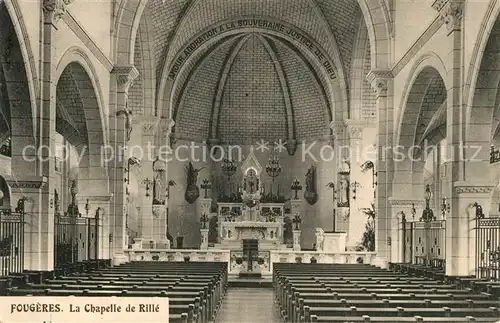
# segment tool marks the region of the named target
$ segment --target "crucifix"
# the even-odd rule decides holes
[[[208,198],[208,189],[209,191],[212,187],[209,179],[204,179],[201,185],[200,185],[203,190],[204,188],[204,198]]]
[[[299,226],[300,225],[302,221],[300,215],[297,213],[293,219],[292,221],[295,225],[295,230],[299,230],[300,229]]]

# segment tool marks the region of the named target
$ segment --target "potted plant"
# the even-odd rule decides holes
[[[357,249],[367,251],[375,251],[375,215],[376,217],[375,206],[373,202],[372,202],[369,208],[362,208],[361,210],[366,216],[367,214],[367,219],[365,225],[365,231],[362,237],[361,242]]]

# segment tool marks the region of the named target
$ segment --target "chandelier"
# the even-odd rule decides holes
[[[226,158],[222,160],[221,169],[222,172],[229,177],[233,176],[236,173],[237,167],[233,161],[227,158]]]
[[[282,169],[280,163],[279,158],[273,153],[271,157],[269,159],[268,165],[266,165],[266,172],[273,180],[281,173]]]

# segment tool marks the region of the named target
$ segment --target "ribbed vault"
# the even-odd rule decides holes
[[[258,33],[248,33],[227,38],[206,51],[194,65],[179,92],[174,117],[176,121],[175,136],[179,139],[203,141],[213,138],[218,139],[225,143],[233,143],[248,144],[260,139],[269,140],[301,140],[316,139],[329,133],[329,123],[332,118],[327,96],[314,70],[296,49],[278,39]]]

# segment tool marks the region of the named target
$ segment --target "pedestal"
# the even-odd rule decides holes
[[[128,262],[129,260],[129,258],[123,253],[121,254],[114,254],[112,262],[113,266],[117,266]]]
[[[208,248],[208,237],[209,229],[200,229],[201,239],[200,249],[203,250],[207,250]]]
[[[324,230],[321,228],[316,228],[315,232],[316,238],[316,251],[321,252],[325,251],[324,250]]]
[[[326,253],[334,253],[345,252],[347,239],[347,233],[343,232],[336,232],[334,233],[323,233],[324,238],[323,245],[323,251]]]
[[[301,230],[293,230],[293,250],[296,251],[300,251],[301,249],[300,243],[301,237]]]

